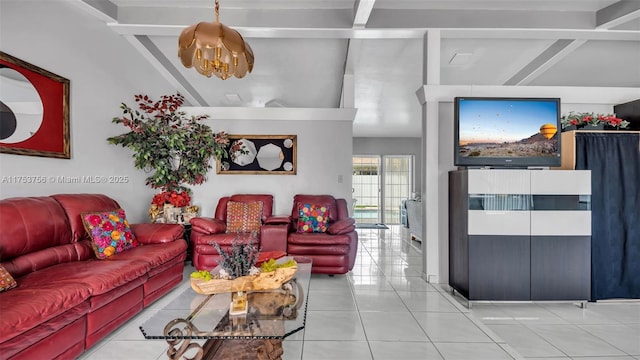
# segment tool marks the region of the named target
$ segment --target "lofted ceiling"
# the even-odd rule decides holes
[[[77,4],[134,45],[162,75],[174,85],[193,106],[234,107],[357,108],[353,135],[359,137],[419,137],[421,133],[421,108],[415,93],[422,84],[445,85],[579,86],[586,87],[640,87],[640,0],[564,0],[548,1],[524,0],[220,0],[220,22],[239,31],[250,44],[255,55],[255,69],[243,79],[208,78],[182,66],[177,55],[177,38],[184,27],[203,21],[214,21],[214,0],[73,0]],[[425,34],[433,29],[440,37],[439,55],[440,79],[423,79]]]

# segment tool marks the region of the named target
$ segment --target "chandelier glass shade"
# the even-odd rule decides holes
[[[178,43],[178,55],[183,65],[188,68],[194,67],[199,73],[208,77],[214,75],[224,80],[232,76],[241,78],[252,71],[254,63],[254,55],[250,46],[237,31],[219,22],[219,1],[215,0],[215,22],[201,22],[185,28],[180,35]]]

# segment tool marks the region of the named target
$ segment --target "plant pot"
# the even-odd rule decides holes
[[[578,131],[582,130],[583,131],[603,130],[604,130],[604,125],[605,124],[601,123],[597,125],[578,125],[577,128]]]
[[[608,125],[610,124],[605,124],[604,126],[604,130],[612,131],[616,131],[621,130],[621,128],[616,126]]]
[[[178,221],[178,216],[180,212],[180,208],[173,207],[175,206],[171,204],[164,204],[163,211],[164,218],[166,223],[177,223]]]

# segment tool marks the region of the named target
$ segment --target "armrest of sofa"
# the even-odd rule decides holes
[[[279,224],[265,224],[261,226],[260,233],[260,247],[261,251],[281,251],[286,253],[287,249],[287,238],[289,230],[289,223],[281,223]]]
[[[218,219],[213,218],[201,217],[195,217],[190,220],[190,224],[192,225],[192,230],[197,232],[209,235],[214,234],[224,233],[226,230],[226,223]]]
[[[346,234],[355,230],[355,219],[351,218],[344,218],[346,219],[339,220],[331,224],[327,230],[328,233],[335,235],[342,234]]]
[[[153,244],[173,242],[173,241],[183,238],[184,226],[176,224],[146,223],[142,223],[138,224],[132,224],[131,229],[138,242],[144,244]]]
[[[287,215],[275,215],[268,218],[264,221],[264,224],[289,224],[291,221],[291,216]]]

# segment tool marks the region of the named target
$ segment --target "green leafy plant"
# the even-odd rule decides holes
[[[209,115],[187,116],[185,112],[179,110],[185,101],[181,94],[163,96],[156,102],[146,95],[139,94],[134,97],[138,109],[134,109],[123,102],[120,107],[123,112],[123,117],[113,117],[112,122],[129,128],[130,132],[107,138],[109,143],[129,148],[134,151],[135,167],[151,173],[146,180],[147,185],[167,191],[190,191],[184,184],[197,185],[206,181],[206,174],[212,167],[210,161],[212,157],[218,159],[229,156],[224,149],[229,142],[226,132],[214,133],[209,126],[200,122]]]
[[[580,113],[571,112],[562,116],[561,119],[562,128],[564,129],[570,126],[588,126],[586,125],[596,126],[600,124],[605,124],[615,128],[625,128],[629,125],[628,121],[618,118],[613,114]]]

